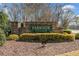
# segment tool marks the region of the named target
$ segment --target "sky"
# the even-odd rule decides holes
[[[79,15],[79,3],[64,3],[66,4],[62,7],[67,8],[68,8],[72,10],[76,15]],[[12,3],[8,3],[6,4],[10,9],[12,7]],[[0,2],[0,9],[2,9],[4,5],[5,4],[1,4]],[[51,5],[52,7],[53,2]]]
[[[77,15],[79,15],[79,3],[65,3],[63,7],[72,9],[73,12]]]
[[[65,5],[71,5],[71,8],[73,6],[74,7],[73,12],[74,10],[75,14],[79,14],[79,3],[65,3]],[[11,3],[7,3],[8,8],[9,7],[12,7],[12,4]],[[5,5],[0,3],[0,9]],[[52,2],[52,4],[53,4],[53,3]]]
[[[79,15],[79,3],[71,3],[73,4],[68,4],[74,6],[74,9],[73,10],[75,14]]]

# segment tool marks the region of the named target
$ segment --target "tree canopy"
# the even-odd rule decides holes
[[[8,17],[5,13],[1,11],[0,14],[0,28],[4,29],[7,25],[8,23]]]

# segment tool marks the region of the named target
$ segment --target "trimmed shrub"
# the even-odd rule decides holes
[[[66,33],[71,34],[72,33],[71,30],[67,29],[63,31]]]
[[[74,41],[75,39],[75,35],[73,34],[66,34],[54,33],[25,33],[20,35],[20,40],[34,40],[34,39],[40,41],[38,40],[43,41],[49,41],[50,40],[58,42],[67,41]],[[36,39],[36,38],[37,38],[38,39]]]
[[[35,34],[30,33],[32,34],[28,33],[23,33],[22,35],[21,33],[19,40],[22,41],[31,41],[35,38],[34,35]]]
[[[76,33],[75,35],[75,39],[79,39],[79,33]]]
[[[6,36],[3,30],[0,28],[0,46],[2,46],[6,41]]]
[[[20,37],[16,34],[12,34],[8,36],[8,40],[18,40],[19,38]]]

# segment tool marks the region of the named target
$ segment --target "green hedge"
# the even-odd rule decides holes
[[[66,33],[71,34],[72,33],[71,30],[67,29],[63,31]]]
[[[75,39],[79,39],[79,33],[76,33],[75,35]]]
[[[18,40],[19,38],[20,37],[16,34],[11,34],[8,36],[8,40]]]
[[[73,34],[66,34],[54,33],[25,33],[20,35],[20,40],[24,40],[22,41],[26,40],[24,41],[31,40],[44,41],[49,41],[49,40],[58,42],[67,41],[74,41],[75,39],[75,35]]]

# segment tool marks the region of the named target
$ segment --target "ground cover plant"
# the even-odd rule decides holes
[[[10,40],[18,40],[19,38],[20,37],[16,34],[13,34],[9,35],[7,39]]]
[[[59,42],[68,41],[74,41],[75,39],[75,35],[73,34],[67,34],[55,33],[24,33],[20,35],[20,40],[29,40],[27,39],[31,40],[36,39],[36,40],[40,41],[39,40],[41,41],[46,40],[44,41],[49,41],[50,40]],[[37,38],[38,38],[39,39],[37,39]]]

